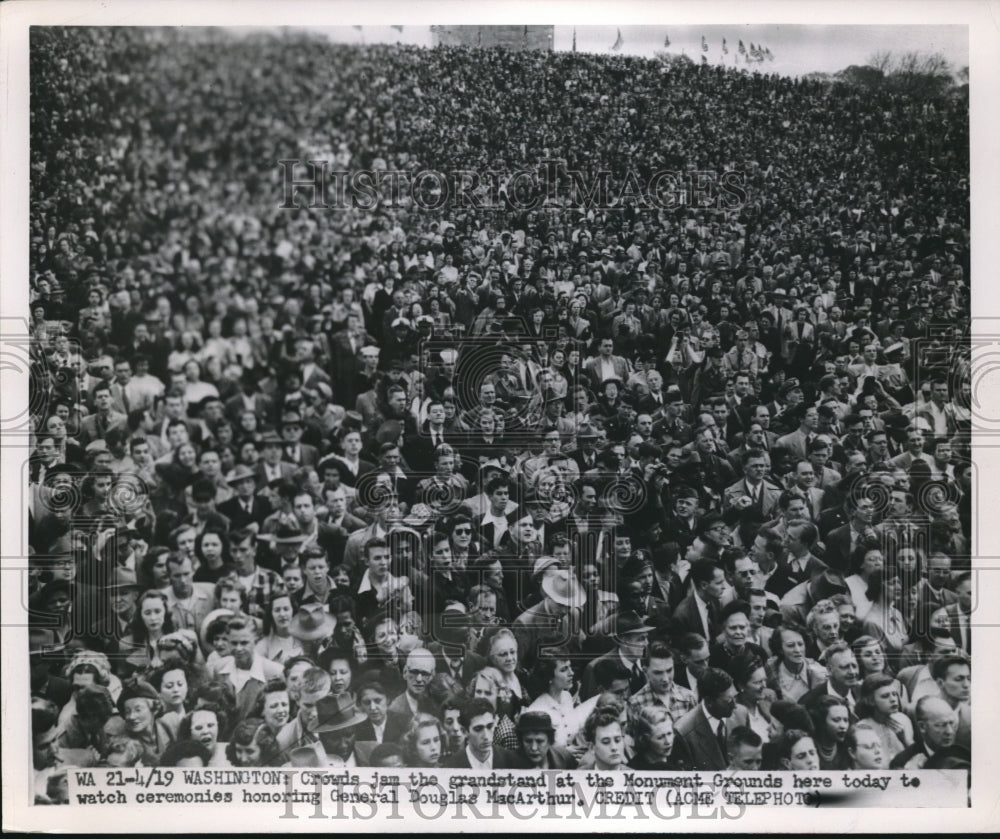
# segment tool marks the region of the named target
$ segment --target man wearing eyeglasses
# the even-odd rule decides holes
[[[403,671],[406,688],[389,706],[387,715],[406,730],[409,726],[410,722],[418,712],[434,713],[426,694],[427,688],[437,669],[437,662],[432,652],[422,647],[409,652]]]

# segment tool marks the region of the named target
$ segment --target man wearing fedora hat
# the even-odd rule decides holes
[[[301,413],[296,409],[283,411],[279,430],[283,442],[282,459],[295,467],[308,466],[314,466],[318,460],[318,450],[313,446],[301,442],[304,429],[304,424]]]
[[[529,669],[547,647],[569,647],[572,651],[581,649],[583,633],[579,620],[579,613],[587,601],[587,596],[571,570],[550,566],[542,572],[541,587],[544,599],[518,615],[512,626],[522,655],[522,665]]]
[[[576,769],[578,761],[568,749],[554,745],[555,732],[550,715],[544,712],[526,711],[520,715],[516,726],[519,743],[519,752],[531,769]]]
[[[320,698],[316,704],[316,725],[315,732],[328,758],[328,765],[335,766],[354,767],[358,765],[355,747],[359,725],[367,721],[367,717],[357,708],[352,693],[345,693],[337,696],[329,695]]]
[[[282,459],[285,442],[282,437],[273,431],[269,431],[264,433],[257,443],[257,448],[260,453],[260,458],[254,468],[258,489],[268,486],[272,481],[291,478],[295,471],[294,465]]]
[[[646,677],[641,665],[647,651],[649,634],[655,628],[634,612],[618,612],[610,622],[609,633],[616,645],[614,649],[589,662],[582,673],[580,696],[582,700],[591,698],[599,691],[595,671],[600,661],[611,660],[622,665],[629,674],[629,693],[634,694],[646,684]]]
[[[239,529],[255,523],[259,528],[273,511],[271,504],[264,496],[257,494],[257,476],[251,468],[243,464],[238,464],[226,476],[226,481],[234,492],[233,496],[218,506],[218,511],[229,519],[233,528]]]

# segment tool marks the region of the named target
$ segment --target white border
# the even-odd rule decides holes
[[[261,2],[257,0],[175,0],[138,3],[133,0],[7,0],[0,8],[0,317],[27,316],[28,217],[28,26],[33,25],[247,25],[351,25],[375,20],[402,24],[465,23],[691,24],[773,23],[800,24],[894,23],[965,24],[969,25],[972,159],[972,242],[973,312],[980,317],[1000,317],[1000,291],[997,274],[1000,263],[1000,161],[996,103],[1000,102],[1000,7],[995,0],[935,2],[788,2],[634,2],[610,4],[591,2],[420,3],[414,2]],[[29,719],[24,687],[27,677],[26,632],[12,628],[2,634],[3,815],[4,829],[114,832],[150,830],[324,832],[348,827],[335,822],[304,819],[261,825],[259,811],[230,808],[213,814],[201,808],[174,811],[95,807],[87,820],[81,807],[29,807]],[[972,809],[813,810],[771,809],[752,811],[734,823],[712,820],[663,823],[662,830],[808,832],[863,829],[884,832],[980,832],[1000,828],[1000,778],[996,757],[1000,670],[979,665],[974,684],[976,745],[974,751]],[[990,515],[1000,484],[1000,449],[976,447],[976,458],[980,480],[980,555],[1000,558],[1000,529]],[[18,498],[25,450],[4,439],[0,468],[4,499]],[[4,508],[0,540],[4,571],[20,556],[24,512]],[[27,399],[27,377],[0,366],[2,416],[10,418]],[[981,588],[981,622],[1000,626],[998,587],[987,575]],[[1,589],[5,625],[22,610],[17,575],[4,573]],[[999,649],[997,628],[978,629],[976,661],[990,662],[990,649]],[[517,824],[520,831],[570,832],[582,829],[580,822],[547,821]],[[658,827],[649,820],[628,823],[604,822],[592,826],[602,832],[646,831]],[[385,825],[390,831],[468,829],[472,826],[436,822]],[[1000,416],[1000,398],[995,394],[979,394],[989,402],[980,408]],[[350,822],[350,831],[378,831],[378,824]],[[503,829],[503,822],[475,826],[487,833]]]

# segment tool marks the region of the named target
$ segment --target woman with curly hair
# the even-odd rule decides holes
[[[641,708],[632,720],[632,732],[635,743],[636,753],[628,764],[630,768],[642,771],[686,771],[693,768],[692,760],[683,737],[676,736],[672,716],[666,708],[653,705],[646,705]]]
[[[237,724],[225,751],[227,757],[232,766],[243,767],[277,766],[281,764],[280,749],[274,734],[261,718],[251,717]]]
[[[827,677],[826,670],[814,660],[807,657],[805,637],[801,629],[791,624],[783,624],[774,631],[769,641],[769,646],[772,657],[766,662],[767,684],[779,698],[796,702],[810,690],[824,682]]]
[[[409,730],[402,736],[401,745],[403,746],[406,766],[424,768],[439,768],[446,736],[442,724],[437,718],[429,714],[419,713],[412,719]]]

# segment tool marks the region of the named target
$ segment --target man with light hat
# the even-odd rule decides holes
[[[264,497],[256,495],[257,477],[252,469],[243,464],[239,464],[225,476],[226,482],[234,491],[235,495],[218,506],[218,511],[228,518],[233,528],[239,529],[254,523],[259,527],[273,511],[271,504]]]
[[[573,573],[554,564],[556,560],[550,557],[540,557],[535,564],[545,566],[545,560],[551,559],[552,564],[542,568],[541,587],[544,599],[519,615],[512,625],[522,656],[522,665],[530,669],[545,648],[566,646],[573,650],[579,650],[585,637],[580,624],[580,612],[587,600],[586,594]]]

